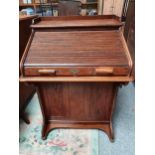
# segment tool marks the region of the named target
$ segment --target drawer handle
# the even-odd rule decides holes
[[[104,67],[98,67],[100,68],[96,68],[95,71],[97,75],[112,75],[114,72],[114,68],[110,67],[106,67],[102,68]]]
[[[55,75],[56,74],[56,70],[50,69],[42,69],[38,70],[39,74],[46,75]]]

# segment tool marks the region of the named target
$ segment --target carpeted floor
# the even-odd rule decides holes
[[[45,141],[41,140],[41,130],[42,118],[39,104],[38,99],[36,93],[33,98],[29,104],[26,110],[30,119],[31,123],[30,125],[25,124],[21,119],[20,122],[20,141],[19,145],[20,149],[20,155],[134,155],[134,115],[135,117],[134,108],[134,88],[133,84],[129,84],[129,85],[121,88],[118,93],[117,98],[116,108],[114,114],[114,118],[113,122],[115,137],[115,142],[113,143],[110,142],[107,136],[104,132],[96,130],[81,130],[65,129],[61,129],[53,130]]]
[[[110,143],[107,137],[103,132],[99,132],[99,155],[134,155],[135,147],[134,149],[135,143],[134,139],[135,129],[134,131],[135,123],[135,92],[133,83],[130,83],[130,84],[120,89],[119,90],[117,97],[117,100],[115,109],[113,117],[113,124],[115,137],[115,141],[114,143]]]
[[[37,94],[35,94],[28,106],[26,110],[26,112],[29,117],[30,121],[30,125],[25,124],[21,119],[20,122],[20,131],[19,138],[20,155],[98,155],[98,130],[94,130],[66,129],[57,129],[50,132],[47,138],[47,140],[42,140],[41,137],[42,121],[42,117],[39,103],[38,99]]]

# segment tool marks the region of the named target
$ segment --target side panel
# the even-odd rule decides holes
[[[116,87],[114,83],[41,83],[37,86],[39,86],[39,91],[41,99],[42,109],[46,120],[65,121],[85,121],[83,122],[92,121],[99,121],[97,122],[106,121],[110,121],[110,119],[113,107],[113,102],[115,95],[116,91]]]

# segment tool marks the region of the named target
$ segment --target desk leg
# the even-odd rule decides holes
[[[27,85],[24,83],[19,83],[19,115],[21,116],[18,116],[26,122],[24,123],[30,124],[30,122],[25,113],[25,110],[28,104],[32,98],[34,94],[36,91],[34,87],[29,85]]]
[[[22,112],[22,115],[21,113],[20,117],[26,124],[30,124],[30,121],[24,112]]]
[[[112,126],[111,122],[109,125],[109,123],[101,125],[92,125],[88,124],[90,125],[82,124],[63,124],[65,125],[59,124],[50,123],[48,124],[44,123],[42,129],[42,139],[45,140],[47,139],[49,132],[55,129],[61,128],[64,129],[74,129],[72,128],[77,129],[97,129],[101,130],[106,133],[108,137],[111,142],[114,142],[114,135],[112,127]]]

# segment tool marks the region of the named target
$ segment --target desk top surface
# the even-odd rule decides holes
[[[19,15],[19,21],[22,21],[35,18],[36,17],[38,17],[38,15]]]
[[[57,27],[55,28],[62,27],[84,27],[105,26],[121,26],[122,24],[119,18],[113,15],[102,15],[100,16],[68,16],[48,17],[43,17],[36,19],[37,22],[33,25],[30,26],[33,28],[52,28]]]

